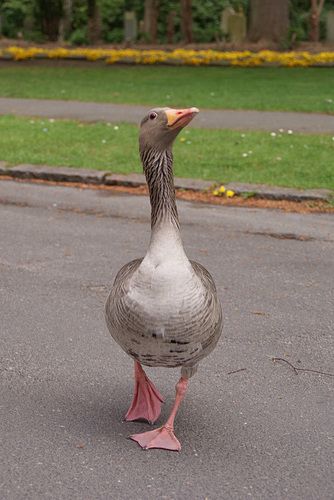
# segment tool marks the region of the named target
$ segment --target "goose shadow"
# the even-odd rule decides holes
[[[97,388],[86,382],[80,385],[77,380],[49,384],[48,391],[40,391],[30,394],[30,409],[25,405],[26,416],[31,420],[38,420],[36,408],[43,408],[44,417],[50,438],[59,438],[59,427],[64,429],[72,438],[81,442],[86,440],[98,442],[102,437],[118,446],[129,438],[130,434],[144,432],[163,425],[167,419],[174,403],[173,383],[165,394],[165,402],[162,406],[162,412],[152,427],[148,422],[139,420],[131,422],[125,422],[125,416],[132,399],[133,384],[131,380],[115,384],[110,390],[110,383],[105,387],[105,382],[101,382]],[[226,408],[222,408],[218,414],[210,415],[209,403],[204,395],[190,391],[182,402],[178,412],[175,424],[175,431],[182,444],[199,449],[203,447],[214,438],[215,446],[224,449],[225,431],[217,433],[217,429],[227,429],[231,417],[226,418]]]

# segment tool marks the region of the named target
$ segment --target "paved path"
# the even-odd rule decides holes
[[[334,116],[325,114],[258,111],[211,110],[203,109],[190,126],[216,129],[217,128],[224,128],[242,130],[259,130],[276,131],[280,129],[291,130],[297,133],[320,134],[334,134]],[[63,118],[91,122],[102,121],[121,122],[139,124],[143,116],[151,107],[105,103],[47,100],[0,98],[0,115],[12,113],[18,115],[59,119]]]
[[[184,243],[187,254],[207,266],[214,276],[224,307],[225,329],[218,346],[192,379],[177,416],[175,430],[183,448],[180,454],[161,450],[141,451],[137,444],[127,439],[130,433],[146,431],[148,425],[138,422],[126,423],[122,421],[131,401],[134,384],[131,361],[111,339],[104,322],[104,302],[115,272],[127,261],[142,255],[147,248],[150,232],[148,198],[46,185],[0,181],[1,216],[0,220],[1,302],[1,388],[2,478],[0,482],[0,499],[92,499],[96,500],[137,498],[141,500],[168,499],[309,499],[326,500],[334,498],[333,455],[333,377],[306,372],[296,375],[286,363],[270,361],[269,355],[284,358],[298,367],[333,373],[333,282],[330,270],[333,265],[333,216],[322,214],[312,215],[208,206],[178,201]],[[158,425],[162,423],[171,409],[178,370],[152,369],[148,372],[166,400]]]

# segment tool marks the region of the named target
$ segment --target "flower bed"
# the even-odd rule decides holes
[[[85,48],[67,49],[63,48],[45,49],[34,47],[22,48],[14,46],[0,50],[0,58],[18,61],[37,58],[60,59],[79,59],[91,61],[103,60],[108,64],[120,63],[135,64],[163,64],[196,66],[203,65],[237,66],[248,67],[271,66],[298,67],[315,66],[334,66],[334,52],[321,52],[314,54],[307,52],[280,52],[265,50],[257,52],[243,51],[233,51],[227,52],[215,50],[203,50],[175,49],[174,51],[154,50],[120,49],[89,49]]]

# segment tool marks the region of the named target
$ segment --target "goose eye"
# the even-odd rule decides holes
[[[156,119],[155,118],[157,117],[157,113],[153,112],[152,113],[151,112],[149,116],[150,120]]]

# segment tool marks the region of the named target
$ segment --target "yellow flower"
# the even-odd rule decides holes
[[[213,193],[214,196],[218,196],[219,194],[219,192],[216,188],[213,192]]]
[[[186,141],[186,139],[182,137],[181,139],[180,137],[180,142],[182,142]]]
[[[235,195],[235,192],[232,190],[227,190],[226,195],[226,197],[231,198]]]
[[[223,186],[220,186],[219,191],[219,193],[223,194],[223,192],[224,194],[226,190],[225,186],[221,185]]]
[[[176,49],[172,51],[154,50],[119,49],[85,49],[81,48],[71,49],[57,48],[49,50],[31,46],[26,48],[13,46],[0,50],[0,57],[7,53],[11,54],[12,58],[17,61],[37,57],[55,59],[79,58],[94,61],[102,59],[108,64],[114,64],[115,62],[143,64],[169,63],[179,65],[190,65],[195,66],[213,64],[213,65],[228,66],[256,67],[261,65],[293,67],[298,66],[334,66],[334,51],[311,54],[307,52],[280,52],[264,50],[258,52],[242,51],[235,51],[225,52],[211,49],[207,50]]]

